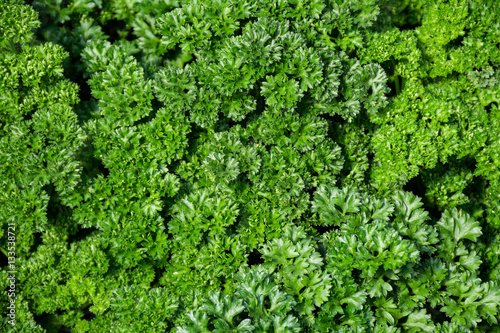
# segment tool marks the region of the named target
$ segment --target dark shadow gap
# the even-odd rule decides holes
[[[332,225],[313,225],[315,226],[310,226],[317,231],[319,235],[322,235],[328,232],[341,230],[340,229],[340,226]]]
[[[248,266],[250,266],[262,264],[265,262],[261,254],[258,250],[259,249],[254,249],[253,251],[249,253],[247,260]]]
[[[417,197],[421,198],[423,204],[422,208],[429,212],[430,217],[437,221],[441,218],[441,211],[437,207],[437,206],[431,203],[426,196],[427,188],[420,174],[417,176],[412,178],[403,186],[403,190],[409,192],[413,193]]]

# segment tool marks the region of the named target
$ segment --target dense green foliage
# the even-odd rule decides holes
[[[195,0],[110,0],[0,0],[0,164],[1,332],[281,332],[500,332],[500,4],[495,0]],[[10,250],[7,229],[15,224],[16,310],[15,326],[7,316]]]

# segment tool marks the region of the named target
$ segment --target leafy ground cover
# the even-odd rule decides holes
[[[494,0],[195,0],[116,0],[1,0],[0,11],[0,278],[1,332],[273,332],[500,332],[500,20],[500,4]],[[8,316],[12,298],[15,302],[15,320]],[[15,274],[15,298],[11,286],[12,270]]]

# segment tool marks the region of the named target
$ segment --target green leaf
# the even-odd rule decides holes
[[[466,212],[462,213],[462,211],[455,208],[444,212],[440,220],[438,221],[437,226],[440,230],[442,234],[449,236],[456,244],[463,239],[467,239],[472,241],[476,241],[479,236],[482,235],[480,224],[472,218]]]
[[[433,323],[432,323],[430,319],[430,315],[427,316],[425,308],[420,310],[412,313],[408,316],[407,321],[402,325],[407,329],[409,333],[416,332],[433,332],[435,327]]]

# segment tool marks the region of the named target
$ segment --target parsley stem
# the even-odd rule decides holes
[[[398,95],[400,94],[400,90],[399,77],[398,75],[395,75],[394,78],[396,93]]]

